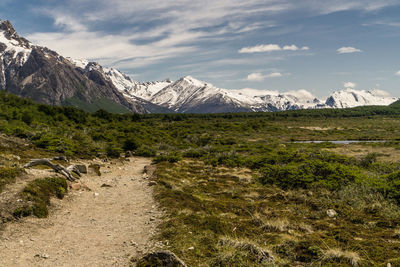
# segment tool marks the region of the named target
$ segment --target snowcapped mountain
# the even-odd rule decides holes
[[[115,112],[123,112],[130,111],[143,113],[150,112],[141,101],[135,101],[129,100],[117,89],[112,81],[108,77],[103,74],[104,70],[99,64],[82,61],[76,61],[71,65],[71,61],[65,58],[48,48],[34,45],[24,38],[19,36],[9,21],[0,21],[0,89],[24,97],[30,98],[40,103],[55,105],[71,105],[91,111],[102,108]]]
[[[41,103],[56,105],[71,105],[91,111],[101,108],[114,112],[123,112],[127,110],[140,113],[165,113],[169,112],[190,113],[242,112],[259,111],[276,111],[318,108],[343,108],[368,105],[388,105],[398,100],[382,90],[362,91],[351,89],[347,89],[335,92],[324,101],[318,99],[306,90],[293,91],[282,93],[275,91],[265,91],[252,89],[230,90],[218,88],[209,83],[187,76],[173,82],[168,79],[163,81],[140,83],[116,69],[103,67],[98,63],[64,57],[47,48],[34,45],[24,38],[19,36],[9,21],[0,21],[0,90],[4,90],[17,95],[29,98]]]
[[[249,88],[237,90],[230,90],[218,88],[209,83],[198,80],[190,76],[184,77],[174,82],[167,80],[159,82],[155,82],[139,83],[115,69],[110,69],[106,73],[120,91],[128,98],[140,98],[174,112],[187,113],[214,113],[219,112],[278,111],[302,109],[329,108],[342,108],[371,105],[388,105],[398,100],[386,92],[381,90],[364,91],[362,90],[346,89],[332,93],[326,100],[320,100],[309,92],[305,90],[292,91],[281,93],[277,91],[259,90]]]
[[[328,98],[325,103],[328,107],[337,108],[348,108],[360,106],[383,105],[389,105],[400,99],[393,97],[388,93],[382,90],[375,89],[370,91],[360,90],[356,90],[348,88],[344,90],[335,92],[331,94]]]
[[[254,111],[277,111],[290,110],[303,109],[314,108],[322,103],[317,98],[306,90],[292,91],[281,93],[277,91],[266,91],[251,89],[242,89],[240,90],[229,90],[230,95],[240,101]]]
[[[190,76],[186,76],[162,89],[152,96],[150,100],[151,102],[170,109],[176,112],[189,113],[204,113],[227,112],[251,111],[236,99],[230,96],[227,90],[217,88],[210,84],[197,80]]]

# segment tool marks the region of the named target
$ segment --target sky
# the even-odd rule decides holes
[[[319,97],[327,96],[336,89],[351,88],[361,90],[382,89],[400,98],[400,65],[400,0],[204,0],[56,0],[0,0],[0,20],[10,20],[20,35],[25,37],[35,44],[46,46],[64,56],[95,61],[105,66],[119,69],[139,81],[163,80],[167,78],[174,80],[187,75],[206,81],[220,88],[233,89],[249,88],[269,90],[287,91],[305,89]]]

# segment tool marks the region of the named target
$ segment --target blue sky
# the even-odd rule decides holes
[[[141,81],[160,80],[167,78],[176,79],[188,75],[213,83],[217,87],[230,89],[251,88],[285,91],[305,89],[321,97],[328,95],[332,91],[342,89],[345,85],[365,90],[377,88],[388,91],[395,96],[400,96],[400,55],[399,51],[400,37],[400,0],[254,0],[191,0],[70,0],[66,1],[42,0],[35,1],[2,0],[0,4],[0,18],[10,20],[20,34],[37,44],[44,45],[66,56],[97,61],[104,65],[117,68]]]

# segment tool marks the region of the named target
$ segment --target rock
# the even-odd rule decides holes
[[[157,182],[153,181],[150,181],[148,184],[148,186],[153,186],[157,185]]]
[[[189,247],[188,250],[194,250],[194,247]]]
[[[87,174],[88,172],[87,166],[83,164],[76,164],[75,166],[79,171],[80,173]]]
[[[70,185],[70,188],[73,190],[80,191],[78,190],[85,191],[91,191],[91,189],[87,186],[83,184],[78,183],[74,183]]]
[[[161,267],[166,266],[164,267],[171,266],[182,267],[186,267],[187,265],[173,253],[169,251],[156,251],[158,252],[153,252],[146,255],[137,261],[137,266],[157,266]]]
[[[326,211],[326,214],[329,216],[327,217],[333,218],[337,216],[338,215],[336,211],[332,209],[330,209]]]
[[[105,183],[100,186],[103,188],[108,188],[113,187],[111,185],[107,184],[106,185]]]
[[[72,185],[70,186],[72,190],[80,190],[81,188],[81,184],[77,183],[72,183],[74,184],[70,184]]]
[[[39,253],[34,256],[36,257],[46,259],[50,258],[50,256],[49,255],[45,253],[41,254],[40,255]]]
[[[95,197],[99,196],[99,193],[95,192],[94,195]]]
[[[133,155],[132,151],[126,151],[125,153],[125,157],[128,158],[133,156]]]

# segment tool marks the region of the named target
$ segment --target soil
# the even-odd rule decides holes
[[[72,189],[63,200],[53,199],[50,209],[50,217],[43,219],[30,217],[5,224],[4,230],[0,231],[0,266],[127,266],[131,257],[135,257],[151,250],[156,245],[152,239],[161,216],[153,196],[152,188],[149,184],[148,175],[144,173],[145,166],[151,163],[149,159],[141,158],[130,158],[130,161],[107,162],[101,169],[101,177],[94,174],[83,175],[78,184],[72,185]],[[30,170],[30,175],[42,172],[42,170]],[[0,203],[2,195],[14,190],[7,190],[0,195]],[[21,183],[16,183],[15,187],[21,188]]]

